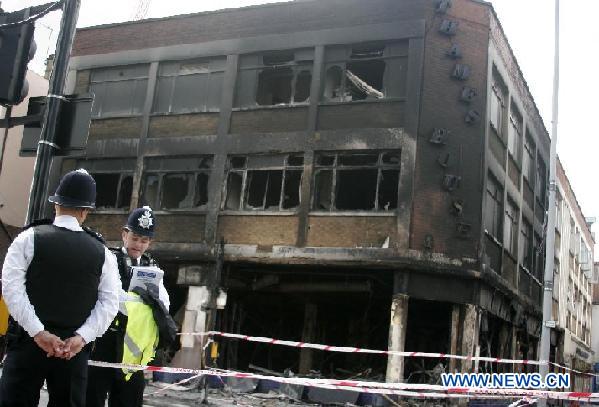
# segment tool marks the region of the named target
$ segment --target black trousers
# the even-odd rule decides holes
[[[38,406],[41,388],[46,379],[49,396],[48,407],[84,407],[88,373],[87,366],[89,354],[89,346],[85,348],[70,360],[55,358],[48,358],[45,352],[35,344],[32,338],[27,336],[9,344],[0,382],[0,407],[31,407]]]
[[[104,407],[107,396],[108,394],[108,407],[141,407],[143,403],[143,394],[145,386],[144,371],[136,371],[126,382],[124,373],[119,369],[108,368],[89,366],[89,382],[87,390],[87,407]]]

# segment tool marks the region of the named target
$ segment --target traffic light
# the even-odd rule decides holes
[[[28,92],[28,84],[25,78],[29,61],[33,58],[36,50],[36,45],[34,41],[34,22],[21,22],[27,19],[30,10],[26,9],[18,12],[7,14],[0,14],[0,104],[9,105],[19,104],[24,99]]]

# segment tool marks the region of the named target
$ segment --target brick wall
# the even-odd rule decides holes
[[[351,27],[356,25],[422,18],[422,7],[429,0],[320,0],[318,1],[292,2],[281,4],[267,5],[193,14],[171,18],[156,19],[95,27],[77,30],[72,55],[77,56],[99,54],[137,49],[265,35],[324,29],[335,27]]]
[[[480,228],[481,198],[481,160],[483,156],[484,122],[488,43],[488,6],[467,0],[457,0],[447,14],[437,16],[430,8],[425,44],[424,74],[416,167],[411,242],[410,247],[422,251],[426,235],[432,235],[434,244],[433,252],[439,252],[458,257],[476,257]],[[457,34],[451,38],[441,35],[438,30],[443,18],[459,22]],[[445,145],[434,145],[429,142],[434,128],[445,128],[452,134]],[[467,64],[471,67],[470,77],[462,82],[450,77],[456,63]],[[460,187],[451,193],[443,190],[442,183],[445,173],[461,177]],[[460,102],[459,97],[464,86],[476,88],[478,95],[470,105]],[[481,122],[472,126],[465,123],[465,114],[472,108],[481,113]],[[445,56],[452,44],[458,44],[464,56],[457,61]],[[468,237],[460,238],[456,228],[459,221],[471,225],[472,231]],[[461,219],[450,212],[454,200],[463,200],[463,214]],[[450,154],[449,165],[445,169],[437,162],[439,155]],[[430,7],[434,2],[426,2]]]
[[[150,120],[149,133],[148,137],[174,137],[204,135],[213,135],[217,133],[219,113],[196,113],[194,114],[187,114],[160,116],[153,116]]]
[[[405,122],[405,104],[401,102],[385,102],[381,103],[372,103],[323,106],[319,108],[318,122],[317,127],[322,130],[333,129],[372,128],[399,128],[403,126]]]
[[[301,131],[307,128],[307,124],[308,108],[297,108],[266,109],[262,110],[242,111],[233,112],[231,118],[231,133],[246,133],[269,132],[282,132]]]
[[[92,120],[90,124],[89,137],[90,141],[102,139],[125,138],[139,138],[141,133],[142,125],[142,119],[139,117],[130,117],[126,118],[120,118],[100,119]]]
[[[316,247],[381,247],[388,236],[389,240],[389,247],[394,247],[397,242],[397,219],[394,217],[353,217],[349,216],[339,217],[328,216],[324,217],[312,216],[309,219],[309,231],[308,235],[307,246]]]
[[[244,216],[223,215],[219,216],[218,235],[218,241],[222,236],[226,243],[235,244],[248,244],[268,246],[271,245],[295,245],[298,225],[298,218],[290,216]]]

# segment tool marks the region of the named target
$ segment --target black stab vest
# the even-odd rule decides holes
[[[98,299],[98,288],[105,258],[104,246],[84,231],[79,232],[51,225],[43,225],[34,227],[34,255],[26,274],[26,290],[28,297],[45,329],[61,337],[71,336],[88,318]]]

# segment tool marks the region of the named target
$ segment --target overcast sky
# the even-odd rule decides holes
[[[585,216],[599,216],[599,189],[595,184],[595,172],[597,168],[597,152],[599,132],[593,118],[599,117],[595,96],[599,94],[599,82],[595,77],[598,73],[599,55],[595,41],[599,36],[599,25],[595,22],[599,11],[599,0],[561,0],[560,59],[560,111],[558,137],[558,152]],[[494,6],[547,127],[551,132],[551,95],[552,91],[554,0],[491,0]],[[126,21],[133,19],[144,0],[82,0],[78,23],[78,27]],[[272,2],[263,0],[150,0],[146,18],[158,17]],[[54,48],[61,12],[54,12],[37,22],[36,37],[38,48],[35,59],[29,66],[37,72],[43,72],[44,60]],[[42,4],[50,0],[1,0],[2,6],[7,12],[31,5]]]

